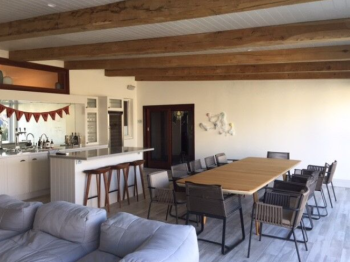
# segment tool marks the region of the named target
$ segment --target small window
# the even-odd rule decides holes
[[[132,123],[133,123],[132,118],[133,114],[132,109],[132,99],[124,99],[124,115],[123,113],[124,121],[124,137],[125,139],[129,139],[133,138],[133,134]]]

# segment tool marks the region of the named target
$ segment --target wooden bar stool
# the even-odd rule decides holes
[[[109,187],[108,177],[107,175],[110,171],[110,167],[105,167],[101,168],[83,171],[87,176],[87,181],[85,193],[84,204],[86,206],[88,200],[97,197],[98,199],[98,208],[100,208],[101,188],[101,176],[103,175],[104,184],[105,188],[105,206],[108,212],[110,211],[109,206],[109,193],[108,195]],[[89,197],[89,193],[91,181],[91,176],[96,175],[97,195],[98,196],[95,196]]]
[[[126,192],[128,203],[128,205],[130,205],[130,201],[128,187],[128,179],[129,167],[129,163],[121,163],[110,167],[109,179],[108,180],[110,185],[110,183],[112,175],[112,173],[115,169],[117,176],[118,195],[118,200],[120,208],[121,206],[121,192],[120,181],[121,171],[123,171],[124,180],[124,184],[123,201],[125,198],[125,194]]]
[[[133,166],[134,168],[134,198],[136,192],[136,197],[138,202],[138,191],[137,174],[137,167],[139,170],[140,176],[143,193],[144,199],[146,199],[145,188],[144,189],[143,171],[143,167],[142,167],[145,161],[143,160],[139,160],[131,162],[130,161],[130,166]]]

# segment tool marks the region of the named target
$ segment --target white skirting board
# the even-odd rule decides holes
[[[350,188],[350,180],[344,179],[333,179],[333,185],[339,187]]]

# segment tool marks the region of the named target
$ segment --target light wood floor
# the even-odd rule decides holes
[[[335,188],[338,201],[334,204],[334,208],[328,208],[329,215],[318,221],[314,220],[314,229],[308,232],[309,241],[308,244],[309,251],[306,251],[303,244],[299,244],[299,248],[303,262],[350,262],[350,189],[337,187]],[[264,237],[260,243],[256,235],[252,235],[252,244],[251,255],[248,260],[247,255],[248,243],[250,224],[250,217],[252,205],[252,196],[247,196],[242,199],[246,237],[245,241],[226,255],[221,255],[221,251],[219,246],[199,241],[200,259],[201,262],[228,261],[251,262],[291,262],[298,261],[295,248],[294,242],[280,240]],[[148,209],[149,201],[140,195],[138,202],[133,198],[129,207],[125,201],[120,209],[118,204],[111,205],[111,211],[108,216],[112,216],[119,212],[126,212],[134,214],[141,217],[146,218]],[[219,220],[208,218],[205,230],[200,236],[206,238],[221,242],[222,222]],[[230,216],[227,223],[227,244],[229,244],[241,236],[239,217],[238,212]],[[166,206],[154,204],[152,207],[150,219],[161,221],[165,221]],[[286,234],[285,230],[270,226],[264,225],[264,233],[275,234],[282,236]],[[44,202],[49,202],[49,196],[35,199]],[[175,219],[170,217],[167,222],[170,223],[175,223]],[[146,174],[155,170],[146,169]],[[186,222],[180,219],[180,225]],[[181,209],[180,213],[184,213],[185,209]],[[301,239],[301,233],[296,236]]]

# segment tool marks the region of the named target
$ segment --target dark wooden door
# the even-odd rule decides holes
[[[165,106],[144,106],[144,146],[154,148],[154,151],[147,153],[145,157],[146,161],[146,166],[153,168],[158,168],[169,169],[172,165],[193,160],[194,158],[194,105],[169,105]]]
[[[123,118],[122,117],[123,113],[121,112],[116,112],[110,111],[108,112],[109,116],[109,121],[110,141],[110,146],[111,148],[122,147],[123,145],[123,126],[122,122]]]

